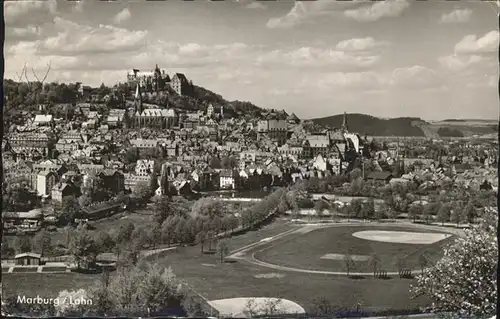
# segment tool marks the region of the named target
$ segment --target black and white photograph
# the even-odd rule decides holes
[[[288,0],[199,0],[129,1],[7,0],[3,2],[4,35],[3,42],[2,221],[0,298],[2,317],[43,317],[312,318],[497,318],[499,108],[499,1],[335,0],[298,1]]]

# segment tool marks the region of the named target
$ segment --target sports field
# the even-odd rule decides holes
[[[268,246],[252,252],[255,259],[272,264],[301,269],[328,271],[346,271],[344,255],[350,254],[354,262],[351,272],[372,272],[373,268],[369,261],[371,255],[376,254],[380,260],[380,268],[389,272],[398,271],[398,264],[399,260],[404,260],[404,267],[413,270],[421,269],[419,259],[422,254],[433,260],[441,258],[442,246],[450,241],[452,236],[434,231],[397,226],[368,226],[342,227],[329,227],[312,230],[306,233],[297,233],[278,239]]]

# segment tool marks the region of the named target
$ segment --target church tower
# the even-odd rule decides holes
[[[139,83],[137,83],[135,97],[134,96],[135,112],[138,113],[136,112],[142,113],[142,96]]]
[[[343,120],[341,130],[344,132],[348,132],[348,128],[347,115],[345,111],[344,113]]]

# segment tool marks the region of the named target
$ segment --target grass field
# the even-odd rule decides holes
[[[16,296],[18,295],[33,296],[39,295],[45,297],[55,297],[63,290],[77,290],[81,288],[89,288],[98,278],[98,276],[73,273],[48,274],[38,273],[12,273],[10,274],[2,274],[2,281],[3,289],[2,293],[7,296]]]
[[[411,228],[389,226],[387,227],[357,226],[355,227],[331,227],[318,229],[305,234],[294,234],[278,240],[268,247],[255,253],[255,257],[259,260],[277,265],[303,269],[329,271],[345,271],[345,264],[343,260],[321,259],[325,254],[344,254],[348,252],[353,255],[369,256],[374,252],[380,257],[381,268],[387,271],[398,271],[397,264],[400,258],[404,258],[406,265],[409,269],[419,269],[418,257],[423,253],[439,258],[443,244],[448,243],[450,238],[437,243],[428,245],[389,243],[373,241],[357,238],[351,235],[356,232],[370,230],[382,230],[424,232],[432,232],[421,229],[416,230]],[[357,272],[371,272],[373,268],[365,261],[355,261],[355,267],[350,271]]]
[[[66,271],[67,268],[65,267],[45,267],[47,266],[43,267],[42,271],[44,272],[59,271]]]
[[[251,264],[245,261],[221,263],[218,254],[201,254],[199,245],[166,252],[154,259],[166,266],[171,266],[176,276],[209,300],[244,297],[275,297],[284,298],[297,303],[309,311],[314,310],[314,301],[321,297],[326,298],[333,306],[355,309],[359,302],[363,309],[371,312],[392,309],[404,310],[417,308],[427,303],[426,299],[420,298],[412,299],[409,292],[409,285],[414,281],[397,279],[381,280],[368,278],[356,280],[341,276],[334,276],[276,271]],[[3,290],[6,295],[15,295],[20,294],[33,295],[56,296],[61,290],[86,288],[99,279],[99,275],[89,275],[73,273],[51,274],[20,274],[4,274],[3,279]],[[257,231],[253,231],[228,239],[231,251],[297,227],[279,220]],[[327,252],[334,252],[330,248]],[[290,245],[288,249],[294,249]]]
[[[13,269],[13,273],[23,273],[36,272],[38,268],[38,267],[16,267]]]

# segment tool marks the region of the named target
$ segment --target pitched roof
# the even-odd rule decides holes
[[[186,77],[183,73],[175,73],[174,78],[178,78],[181,82],[186,83],[188,83],[188,81]]]
[[[156,108],[154,109],[145,109],[140,115],[140,116],[153,117],[175,117],[175,111],[172,109],[162,109]]]
[[[30,252],[25,252],[27,253],[22,253],[15,255],[15,259],[26,257],[41,258],[41,254],[34,253]]]

